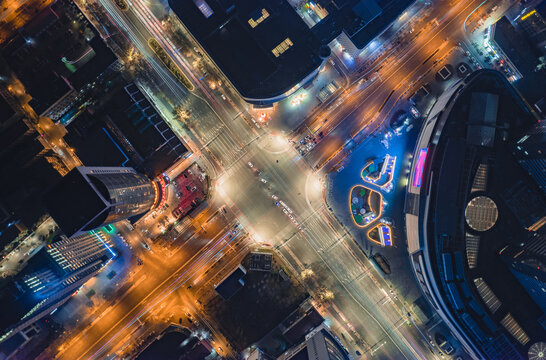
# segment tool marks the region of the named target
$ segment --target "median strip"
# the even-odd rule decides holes
[[[115,0],[115,4],[123,11],[127,11],[128,9],[128,3],[124,0]]]
[[[175,63],[172,59],[163,48],[156,39],[153,38],[148,41],[150,47],[163,63],[176,78],[179,81],[190,91],[195,90],[193,85],[179,67]]]

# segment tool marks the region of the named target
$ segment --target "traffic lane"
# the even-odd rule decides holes
[[[292,248],[298,259],[305,259],[310,252],[308,245],[301,248],[302,254],[298,253],[298,247],[302,244],[309,243],[313,249],[316,249],[334,275],[339,277],[338,281],[349,284],[365,281],[364,285],[353,291],[362,298],[361,302],[365,309],[372,309],[376,307],[376,302],[381,300],[385,297],[385,293],[376,281],[372,282],[366,280],[369,276],[369,269],[360,262],[353,252],[353,249],[349,249],[344,239],[339,238],[341,229],[330,229],[328,225],[328,218],[319,224],[322,224],[322,232],[311,230],[306,230],[304,235],[299,234],[287,242],[288,246]],[[395,318],[390,318],[378,319],[386,328],[396,322],[399,323],[402,316],[402,311],[397,309]],[[370,299],[368,293],[377,288],[375,298]],[[310,264],[304,261],[302,267]],[[313,229],[317,226],[309,226],[308,229]],[[398,337],[397,342],[400,343],[403,341]],[[404,348],[403,344],[399,344],[400,348]],[[341,239],[332,242],[336,238]],[[385,316],[380,313],[378,316]]]
[[[118,332],[116,339],[120,340],[108,343],[97,356],[105,356],[115,352],[117,356],[122,355],[120,351],[134,342],[131,335],[144,325],[148,330],[158,328],[158,333],[171,322],[175,322],[176,318],[183,319],[189,318],[199,319],[199,322],[214,334],[213,346],[228,349],[227,342],[211,323],[202,312],[198,300],[202,303],[208,301],[199,293],[203,292],[210,297],[214,295],[212,288],[215,280],[226,275],[225,271],[232,271],[242,260],[247,253],[251,243],[248,237],[244,237],[231,244],[222,252],[217,261],[210,261],[204,264],[191,275],[188,280],[171,293],[167,295],[148,312],[140,317],[138,321]],[[192,328],[198,324],[188,320],[186,326]],[[229,238],[220,242],[227,245]],[[217,272],[213,271],[220,265],[222,265]]]
[[[443,40],[430,44],[429,46],[437,47],[427,62],[423,63],[420,59],[415,59],[407,63],[400,73],[409,74],[393,83],[394,77],[389,77],[389,84],[385,81],[380,82],[382,89],[377,89],[370,95],[365,98],[365,103],[357,109],[350,111],[350,115],[344,118],[335,129],[317,144],[306,156],[310,164],[314,167],[321,166],[340,151],[344,143],[342,139],[348,139],[353,137],[368,126],[371,129],[367,132],[372,132],[378,127],[384,124],[388,121],[391,112],[399,101],[405,99],[406,91],[411,88],[416,80],[410,81],[410,76],[416,79],[420,79],[430,71],[429,63],[435,65],[437,61],[445,56],[451,51],[453,47]]]
[[[146,296],[137,304],[133,307],[127,306],[121,309],[123,316],[119,321],[112,326],[109,326],[99,333],[93,338],[94,342],[83,350],[77,359],[84,357],[99,358],[105,353],[120,336],[122,337],[137,320],[160,303],[165,298],[170,295],[176,286],[181,286],[198,271],[201,266],[205,263],[211,261],[210,256],[217,250],[216,246],[217,243],[207,250],[193,261],[189,262],[187,267],[183,266],[176,272],[153,290],[142,294]],[[177,275],[176,279],[172,280]]]
[[[67,342],[71,345],[58,354],[59,358],[74,359],[79,355],[83,356],[91,351],[89,344],[92,338],[98,342],[108,334],[124,325],[124,319],[127,319],[129,315],[137,313],[147,303],[141,304],[153,294],[159,294],[170,282],[168,280],[172,278],[186,267],[191,266],[190,260],[194,258],[198,254],[200,250],[206,251],[202,245],[202,241],[197,237],[192,241],[186,242],[183,246],[185,251],[181,252],[183,257],[170,262],[171,266],[176,268],[178,264],[183,263],[176,272],[169,274],[169,270],[164,272],[165,276],[161,277],[155,272],[139,272],[141,275],[134,277],[130,290],[126,293],[117,297],[117,301],[112,306],[108,316],[102,317],[95,321],[87,328],[76,337],[75,341],[71,340]],[[162,261],[158,261],[159,264],[168,265]],[[208,241],[206,245],[213,243],[213,241]],[[214,235],[218,236],[220,232]],[[117,324],[114,328],[113,324]],[[96,348],[96,344],[92,346]]]
[[[437,49],[437,43],[443,39],[445,34],[450,36],[460,30],[461,22],[455,20],[461,20],[478,0],[469,3],[459,9],[452,7],[444,19],[452,15],[454,16],[445,24],[443,19],[441,25],[432,27],[430,31],[417,38],[417,43],[413,44],[410,43],[411,47],[400,57],[397,57],[391,66],[383,66],[383,70],[381,76],[384,82],[397,78],[397,74],[402,74],[410,72],[420,61],[425,61],[429,53]],[[349,107],[345,106],[342,107],[334,106],[332,112],[328,113],[328,126],[332,126],[336,127],[339,120],[343,120],[348,115],[346,110],[352,112],[358,104],[365,100],[355,101],[353,97],[349,96]],[[455,10],[457,14],[449,14]],[[369,91],[374,91],[372,86]],[[463,4],[463,2],[459,2],[458,5]],[[388,64],[389,60],[383,63]],[[410,62],[409,67],[405,66]]]
[[[303,221],[310,213],[314,211],[322,205],[322,192],[320,178],[314,174],[309,167],[291,145],[288,141],[286,137],[279,135],[269,135],[271,136],[261,138],[252,151],[250,160],[254,162],[256,167],[262,170],[264,176],[270,184],[272,193],[277,196],[293,211],[293,215],[297,217]]]
[[[401,317],[390,318],[385,316],[383,312],[379,310],[376,301],[370,299],[371,294],[381,299],[381,290],[372,284],[368,284],[364,287],[354,287],[355,277],[360,272],[359,265],[354,263],[351,256],[347,254],[335,256],[336,253],[341,253],[339,245],[337,249],[333,248],[331,252],[326,253],[316,258],[317,262],[323,260],[325,266],[323,271],[331,273],[324,276],[336,278],[331,284],[333,290],[336,295],[334,302],[348,320],[370,347],[384,340],[393,344],[399,354],[393,358],[416,358],[412,348],[406,344],[404,338],[394,328],[404,322]],[[313,262],[312,251],[299,247],[300,241],[294,241],[287,244],[300,259],[305,259],[309,262]],[[397,354],[392,349],[387,352],[388,357]],[[346,274],[347,268],[353,268],[352,273]]]
[[[238,161],[218,182],[218,189],[221,197],[228,201],[229,206],[233,206],[245,223],[244,226],[249,228],[252,235],[258,241],[271,242],[284,230],[289,222],[287,215],[283,213],[281,207],[275,205],[275,200],[271,197],[271,193],[269,182],[265,183],[261,182],[262,176],[257,174],[257,170],[252,170],[245,161]]]
[[[333,291],[335,297],[333,302],[338,309],[342,312],[342,316],[349,321],[346,323],[341,322],[340,326],[344,328],[350,338],[362,349],[367,351],[377,343],[385,338],[385,331],[363,306],[356,302],[352,294],[346,290],[342,283],[338,279],[337,274],[343,275],[345,271],[345,266],[336,266],[332,268],[328,262],[326,262],[304,241],[294,239],[288,242],[280,248],[280,252],[289,262],[292,266],[300,271],[309,267],[313,268],[321,286]],[[394,346],[387,355],[392,359],[413,358],[405,355],[409,350],[403,352]],[[335,317],[337,310],[329,308]],[[355,329],[356,335],[350,332],[351,327]],[[314,287],[311,291],[318,290]],[[342,333],[342,337],[346,336]]]

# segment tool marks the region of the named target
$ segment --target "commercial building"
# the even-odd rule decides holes
[[[329,45],[337,38],[351,56],[355,56],[369,43],[387,28],[413,1],[363,0],[326,0],[314,2],[292,2],[287,0],[170,0],[169,5],[192,35],[247,102],[258,105],[269,105],[285,98],[313,80],[331,54]],[[303,9],[295,9],[292,3],[302,5]],[[312,15],[304,14],[307,10],[315,11]]]
[[[540,52],[546,55],[546,1],[543,0],[533,8],[529,9],[519,17],[518,21],[521,26],[529,36],[532,42]]]
[[[133,82],[129,84],[118,74],[101,86],[104,91],[97,92],[84,111],[81,107],[77,113],[66,118],[71,120],[66,125],[67,134],[63,137],[70,147],[74,148],[76,154],[83,164],[97,166],[130,166],[152,178],[157,177],[178,160],[191,154],[155,108]]]
[[[513,153],[518,162],[533,178],[541,189],[546,193],[546,121],[541,121],[532,128],[525,131],[517,140],[513,146]]]
[[[398,1],[380,0],[320,0],[315,3],[310,1],[305,3],[313,13],[320,13],[322,18],[312,29],[321,39],[330,42],[336,39],[343,48],[346,53],[353,57],[358,56],[364,48],[382,33],[406,10],[413,0],[402,0]],[[320,8],[317,12],[314,10]]]
[[[510,268],[511,271],[535,302],[541,307],[542,311],[546,313],[546,235],[541,235],[535,234],[527,241],[523,243],[506,248],[501,253],[503,259]],[[546,316],[543,316],[542,321],[546,321]]]
[[[505,15],[491,27],[491,38],[494,50],[504,54],[502,57],[507,62],[511,63],[513,68],[519,73],[517,78],[529,76],[536,68],[539,64],[539,52],[533,47],[531,42],[523,31],[515,27]]]
[[[145,213],[160,203],[162,193],[158,184],[152,181],[145,176],[137,173],[134,169],[122,167],[77,167],[70,172],[55,186],[45,195],[45,201],[50,214],[65,234],[69,237],[93,230],[101,226],[137,216]]]
[[[301,86],[313,79],[330,54],[330,49],[322,44],[292,8],[286,0],[196,0],[188,1],[170,0],[169,5],[190,32],[247,102],[260,105],[270,104],[283,99],[291,94]]]
[[[0,299],[0,305],[10,311],[4,311],[0,323],[1,328],[0,341],[0,352],[7,356],[30,340],[28,328],[33,328],[33,324],[47,315],[66,302],[75,291],[98,272],[104,265],[108,261],[116,255],[106,237],[100,231],[79,236],[68,238],[64,235],[55,237],[51,243],[34,255],[23,272],[2,289]]]
[[[245,284],[244,277],[247,271],[242,265],[240,265],[229,274],[216,285],[214,287],[217,293],[225,300],[229,299],[237,293]]]
[[[54,120],[59,120],[69,112],[74,110],[74,104],[81,104],[85,103],[82,90],[91,86],[108,67],[117,62],[115,57],[74,3],[66,0],[58,0],[39,13],[12,37],[2,45],[2,52],[7,63],[23,84],[27,93],[32,97],[30,104],[38,115],[50,117]]]
[[[290,349],[279,357],[278,360],[349,360],[350,358],[348,352],[337,337],[336,337],[324,323],[323,323],[311,331],[306,335],[305,340],[301,344]]]
[[[544,310],[526,290],[511,267],[507,266],[502,254],[504,249],[528,243],[542,230],[546,219],[546,197],[539,187],[520,165],[512,153],[513,142],[521,138],[521,134],[535,126],[536,120],[520,96],[500,72],[481,70],[454,84],[439,97],[430,112],[420,132],[408,181],[405,209],[407,244],[414,273],[425,297],[474,359],[523,359],[532,343],[545,340],[542,336],[546,329]]]
[[[15,114],[4,98],[0,96],[0,108],[5,109],[4,115],[0,120],[0,172],[0,223],[0,256],[4,255],[3,250],[8,251],[34,226],[47,211],[40,199],[46,190],[60,180],[61,176],[54,166],[60,163],[58,155],[52,150],[45,149],[40,140],[39,134],[33,129],[29,127],[20,114]]]

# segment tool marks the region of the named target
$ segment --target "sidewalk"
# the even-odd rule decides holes
[[[409,161],[408,156],[412,151],[419,131],[420,125],[416,123],[409,133],[404,130],[401,136],[395,136],[390,140],[388,149],[380,142],[384,140],[383,134],[376,134],[368,137],[359,145],[354,148],[353,152],[342,161],[343,169],[338,172],[332,172],[327,175],[327,187],[326,200],[329,207],[338,220],[351,235],[356,243],[365,253],[368,257],[379,252],[388,260],[391,270],[391,275],[380,274],[385,278],[396,288],[398,293],[408,302],[412,302],[420,296],[420,291],[414,283],[412,272],[409,266],[404,230],[403,210],[405,194],[405,182]],[[359,184],[380,192],[383,196],[385,206],[384,207],[382,217],[387,218],[393,222],[393,247],[381,247],[369,241],[366,236],[367,231],[372,227],[360,228],[354,224],[348,204],[349,193],[352,187]],[[376,186],[365,182],[360,175],[369,158],[383,158],[388,154],[397,158],[392,182],[393,188],[390,192],[383,191]],[[376,221],[371,225],[379,223]]]
[[[66,330],[86,322],[94,317],[94,312],[111,299],[115,292],[121,288],[126,282],[129,276],[130,263],[136,261],[133,254],[125,243],[116,235],[113,234],[108,237],[114,245],[117,257],[112,260],[94,277],[85,283],[75,295],[52,315],[53,319],[64,326]],[[113,271],[117,274],[111,279],[108,279],[108,275]],[[92,289],[95,293],[91,296],[87,296]]]

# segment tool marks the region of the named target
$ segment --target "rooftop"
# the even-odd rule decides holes
[[[8,64],[24,85],[26,90],[33,98],[30,103],[38,114],[42,113],[73,87],[78,90],[84,85],[96,79],[102,71],[116,60],[114,55],[81,14],[78,9],[66,0],[61,0],[54,3],[39,14],[13,37],[2,45],[2,51]]]
[[[240,265],[228,275],[217,285],[215,287],[216,292],[224,299],[227,300],[233,296],[238,291],[243,287],[245,283],[243,279],[246,273],[246,269]]]
[[[277,98],[288,92],[297,84],[301,82],[316,70],[330,54],[329,48],[322,45],[286,0],[170,0],[168,4],[213,60],[222,70],[242,96],[248,101]]]
[[[397,1],[385,0],[319,0],[318,3],[328,11],[329,15],[312,29],[319,38],[329,42],[339,35],[343,32],[347,35],[356,48],[361,49],[365,47],[375,38],[379,35],[397,18],[401,15],[414,0],[401,0]]]
[[[466,221],[472,229],[480,232],[488,230],[494,226],[498,217],[498,210],[495,202],[486,196],[477,196],[470,200],[467,205],[465,212]]]
[[[527,38],[517,29],[512,25],[508,18],[504,16],[494,24],[494,28],[493,39],[495,42],[510,59],[523,75],[529,75],[539,63],[538,57],[538,53]]]
[[[101,212],[105,212],[92,223],[98,226],[106,219],[108,212],[106,212],[107,206],[83,175],[76,167],[62,178],[60,182],[51,189],[44,197],[45,202],[50,214],[63,232],[69,237],[74,234]]]

